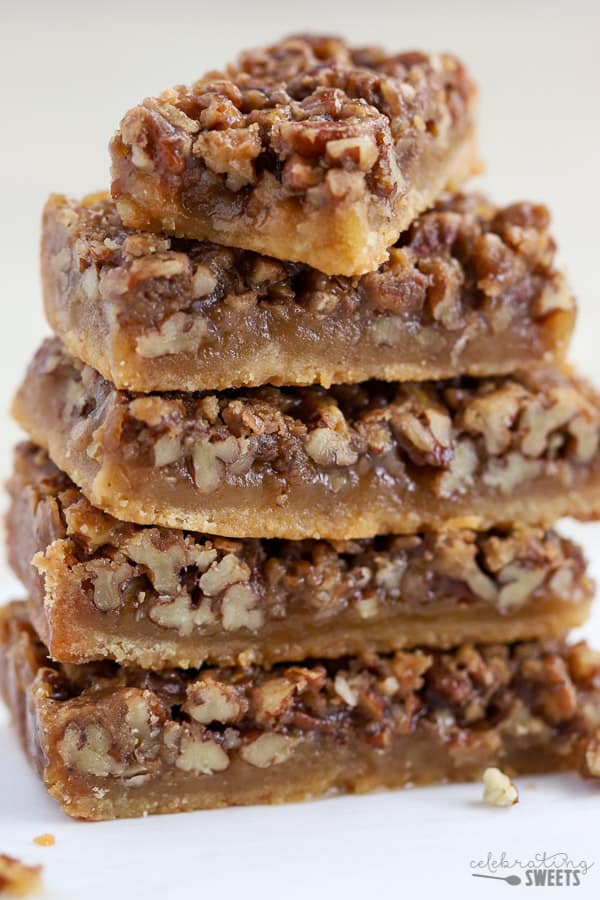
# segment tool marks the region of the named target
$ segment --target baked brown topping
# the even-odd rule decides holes
[[[214,174],[220,175],[229,191],[238,192],[256,183],[266,170],[293,193],[305,193],[308,202],[317,205],[334,201],[342,192],[371,190],[375,195],[390,196],[404,189],[398,165],[425,133],[441,139],[460,120],[473,97],[473,86],[460,62],[452,56],[429,56],[423,53],[408,53],[389,56],[379,49],[352,49],[340,39],[303,36],[289,39],[271,47],[242,54],[237,64],[229,65],[223,73],[211,73],[188,87],[174,88],[128,112],[123,118],[115,152],[128,147],[134,166],[145,172],[157,169],[165,179],[181,181],[183,201],[193,202],[194,182],[190,160],[197,160]]]

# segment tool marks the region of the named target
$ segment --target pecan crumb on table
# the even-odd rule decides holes
[[[49,847],[54,846],[56,842],[55,836],[50,833],[44,833],[37,836],[33,839],[34,843],[40,846]]]
[[[483,796],[484,802],[492,806],[503,808],[512,806],[519,802],[519,797],[518,790],[507,775],[499,769],[495,767],[488,767],[483,774],[483,785],[484,789]]]

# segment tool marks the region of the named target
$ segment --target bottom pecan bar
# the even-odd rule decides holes
[[[84,662],[105,657],[150,668],[198,666],[206,661],[223,665],[274,662],[362,653],[367,650],[388,651],[424,644],[444,648],[471,640],[484,643],[559,636],[585,620],[593,588],[579,547],[550,530],[513,526],[480,533],[467,530],[342,542],[233,540],[164,528],[155,528],[123,523],[93,507],[39,447],[28,443],[17,447],[7,526],[9,558],[31,597],[30,616],[52,657],[63,662]]]
[[[600,656],[582,643],[570,646],[556,642],[461,647],[449,652],[418,650],[275,668],[267,671],[252,667],[152,672],[103,663],[67,667],[51,662],[27,620],[23,603],[14,603],[0,611],[0,686],[21,732],[22,740],[50,792],[70,815],[90,820],[234,805],[297,800],[328,791],[354,791],[477,778],[489,765],[500,765],[512,773],[544,772],[587,765],[591,775],[600,772],[600,754],[595,736],[600,710]]]

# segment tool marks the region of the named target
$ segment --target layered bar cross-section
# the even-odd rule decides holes
[[[108,195],[92,195],[79,202],[60,196],[51,196],[44,211],[42,235],[42,272],[46,317],[71,354],[91,365],[119,388],[148,392],[158,390],[219,390],[242,386],[353,383],[375,378],[386,380],[432,380],[460,375],[500,374],[562,356],[571,334],[575,312],[573,296],[554,262],[555,244],[549,232],[549,213],[544,207],[523,202],[499,208],[477,194],[444,196],[434,209],[419,216],[390,252],[389,260],[374,272],[359,277],[327,276],[305,265],[286,263],[245,251],[125,229]]]
[[[14,415],[30,435],[82,490],[90,502],[123,520],[228,536],[255,537],[353,539],[389,533],[407,534],[452,526],[483,529],[511,521],[549,525],[563,514],[588,519],[600,515],[600,399],[585,382],[565,371],[547,367],[496,378],[460,378],[442,382],[393,384],[377,382],[330,388],[261,388],[219,393],[175,393],[140,395],[119,391],[94,370],[67,355],[58,340],[48,340],[34,358],[14,403]]]

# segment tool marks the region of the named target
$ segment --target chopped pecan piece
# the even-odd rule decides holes
[[[484,792],[483,796],[484,802],[490,805],[498,807],[509,807],[515,804],[519,801],[519,797],[517,789],[508,776],[499,769],[495,767],[491,767],[486,769],[483,775],[483,780]]]

